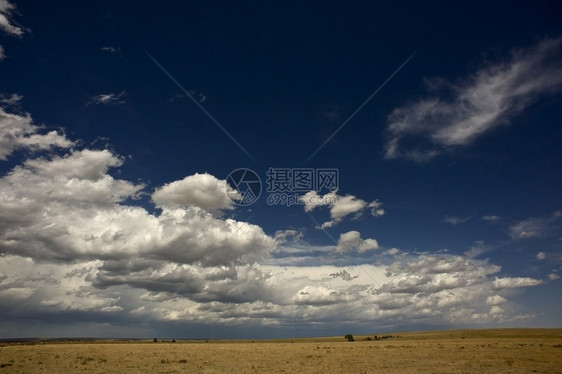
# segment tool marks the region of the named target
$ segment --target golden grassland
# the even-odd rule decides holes
[[[348,342],[342,337],[268,340],[200,341],[155,342],[149,341],[114,341],[110,340],[69,342],[41,341],[21,343],[0,343],[0,373],[212,373],[562,373],[562,329],[492,329],[488,330],[467,330],[397,333],[387,334],[395,337],[381,340],[373,340],[374,336],[355,336],[355,342]]]

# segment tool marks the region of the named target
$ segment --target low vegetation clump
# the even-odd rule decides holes
[[[395,335],[397,336],[391,335],[386,335],[380,336],[374,335],[374,340],[382,340],[394,338],[398,338],[399,336]]]

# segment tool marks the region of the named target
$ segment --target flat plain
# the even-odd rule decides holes
[[[349,342],[342,337],[266,340],[224,340],[194,341],[186,340],[154,342],[150,340],[142,341],[101,340],[91,341],[46,341],[0,342],[0,373],[213,373],[562,373],[562,329],[489,329],[399,333],[385,334],[393,336],[375,341],[374,335],[355,336],[355,341]]]

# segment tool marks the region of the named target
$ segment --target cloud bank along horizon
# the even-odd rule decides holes
[[[257,225],[225,217],[224,213],[235,208],[228,195],[230,188],[226,182],[206,173],[191,175],[156,188],[149,196],[160,212],[152,213],[134,202],[148,192],[144,185],[113,177],[110,170],[122,167],[125,159],[109,150],[82,148],[79,143],[56,131],[48,132],[34,124],[30,115],[10,113],[2,109],[0,113],[0,148],[3,161],[22,150],[26,158],[1,178],[0,297],[5,312],[23,317],[44,314],[82,313],[85,320],[97,321],[110,317],[115,320],[184,321],[189,323],[261,326],[296,326],[306,324],[377,324],[383,326],[399,326],[403,324],[475,324],[533,319],[534,315],[522,314],[509,299],[515,289],[540,285],[549,280],[527,277],[499,276],[501,267],[467,253],[463,255],[440,253],[409,253],[396,248],[381,248],[375,238],[362,239],[359,231],[342,232],[337,243],[319,247],[306,243],[301,232],[280,230],[270,237]],[[323,227],[335,225],[350,214],[369,208],[373,216],[384,216],[379,201],[368,203],[352,195],[336,198],[329,207],[332,219]],[[531,230],[536,221],[523,221],[512,227],[512,236],[539,235],[537,229]],[[303,209],[309,211],[319,206],[305,205]],[[354,257],[359,253],[368,255],[359,259]],[[336,256],[340,265],[333,265]]]

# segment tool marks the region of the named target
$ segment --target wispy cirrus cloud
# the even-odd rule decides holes
[[[16,10],[16,6],[10,2],[6,0],[0,0],[0,29],[1,29],[8,34],[14,36],[22,36],[24,32],[22,28],[18,26],[14,25],[13,14]]]
[[[387,132],[388,140],[385,146],[385,159],[403,158],[419,162],[427,161],[440,154],[462,146],[466,146],[495,128],[508,124],[511,119],[534,102],[541,96],[559,91],[562,87],[562,38],[544,40],[531,48],[514,50],[507,60],[489,64],[459,82],[451,83],[444,80],[428,80],[430,97],[422,99],[394,109],[388,118]],[[437,89],[450,92],[448,97],[440,96],[436,93]]]
[[[501,217],[496,215],[485,215],[481,217],[482,220],[493,223],[497,222],[501,220]]]
[[[14,24],[13,15],[16,11],[16,6],[7,0],[0,0],[0,29],[10,36],[22,37],[25,31],[20,27]],[[6,58],[5,50],[1,44],[0,47],[0,61]]]
[[[207,99],[207,98],[206,94],[202,91],[196,90],[188,90],[189,94],[196,100],[200,103],[204,103]],[[174,102],[178,100],[182,100],[186,98],[187,97],[183,94],[176,94],[169,99],[170,102]]]
[[[550,216],[535,218],[537,217],[531,217],[511,225],[509,229],[509,234],[511,238],[515,240],[533,238],[540,238],[549,236],[558,233],[562,225],[562,211],[556,211],[549,215]]]
[[[116,93],[102,94],[92,96],[89,101],[87,105],[94,104],[112,105],[125,104],[126,102],[126,97],[127,95],[125,91],[121,91],[120,93]]]
[[[446,216],[443,221],[452,225],[456,225],[464,223],[470,220],[471,218],[471,216],[465,217],[464,218],[452,216]]]
[[[103,46],[105,47],[101,47],[100,50],[106,52],[114,54],[120,53],[121,51],[122,50],[118,47],[110,46]]]
[[[18,94],[5,95],[0,93],[0,104],[1,104],[6,107],[18,106],[23,98],[24,97]]]

